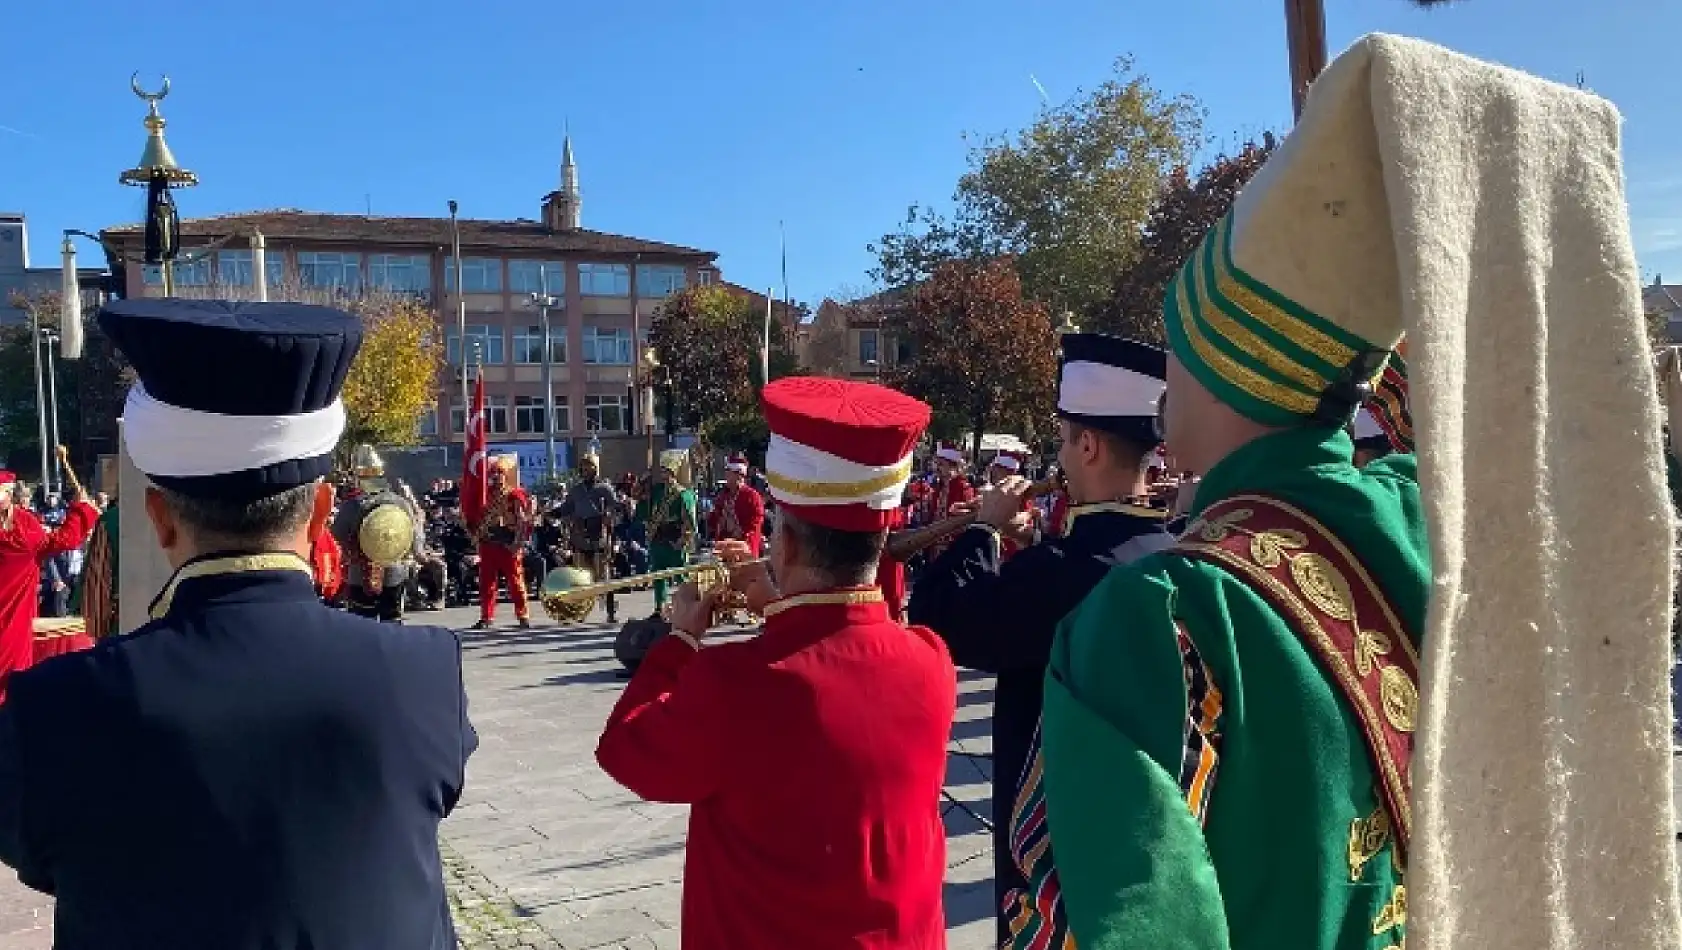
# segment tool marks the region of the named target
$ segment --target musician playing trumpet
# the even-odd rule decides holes
[[[973,524],[960,532],[916,578],[908,608],[908,621],[932,628],[945,640],[957,665],[995,674],[993,800],[1000,815],[1010,814],[1024,765],[1030,759],[1042,702],[1042,684],[1057,624],[1118,563],[1169,546],[1165,512],[1149,506],[1142,463],[1159,442],[1157,412],[1167,370],[1163,351],[1119,337],[1073,333],[1063,336],[1058,408],[1061,443],[1058,459],[1071,501],[1066,535],[1033,543],[1037,532],[1025,508],[1030,493],[1048,488],[1011,475],[980,493]],[[995,883],[1001,943],[1018,908],[1005,902],[1026,885],[1011,856],[1008,820],[995,824]],[[1004,559],[1007,541],[1023,545],[1013,558]]]

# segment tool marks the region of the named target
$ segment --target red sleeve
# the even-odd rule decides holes
[[[977,496],[977,491],[967,478],[959,478],[958,483],[958,490],[953,493],[953,496],[948,503],[960,503],[973,501]]]
[[[78,548],[85,542],[99,518],[99,511],[87,502],[75,502],[70,505],[63,522],[59,527],[45,533],[42,544],[37,550],[37,556],[46,556]]]
[[[700,802],[718,790],[729,768],[724,748],[732,736],[728,726],[728,690],[717,658],[705,656],[721,649],[716,647],[697,651],[676,637],[665,637],[649,651],[609,717],[598,744],[596,758],[602,769],[628,789],[646,800],[685,804]]]
[[[764,501],[757,490],[749,488],[743,491],[737,507],[737,515],[745,536],[745,540],[751,545],[753,554],[759,556],[762,548],[765,513]]]

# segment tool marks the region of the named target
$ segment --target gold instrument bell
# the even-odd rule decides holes
[[[661,580],[694,580],[704,594],[719,585],[729,585],[731,567],[715,560],[708,560],[689,565],[598,583],[589,572],[578,568],[565,566],[554,569],[544,579],[541,594],[541,603],[550,617],[559,623],[581,623],[590,615],[598,598],[606,594]],[[719,605],[719,616],[727,615],[743,608],[744,604],[739,595],[731,594],[722,599]],[[736,567],[760,562],[748,561]]]
[[[412,552],[415,527],[409,513],[399,503],[385,503],[377,506],[365,514],[359,527],[357,537],[360,550],[371,563],[383,565],[400,562]]]

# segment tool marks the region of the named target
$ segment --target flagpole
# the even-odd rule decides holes
[[[774,289],[769,289],[766,296],[767,302],[762,337],[760,355],[762,387],[770,382],[769,377],[769,361],[771,328],[773,317]]]
[[[457,202],[451,198],[448,202],[457,305],[458,353],[462,369],[461,378],[462,397],[464,409],[464,424],[467,420],[467,414],[471,412],[467,353],[466,308]]]

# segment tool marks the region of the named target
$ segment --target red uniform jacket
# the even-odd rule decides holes
[[[33,625],[38,614],[41,562],[47,556],[76,548],[84,542],[99,517],[99,512],[85,501],[70,504],[63,524],[56,529],[48,530],[31,511],[16,505],[11,507],[11,525],[0,524],[0,701],[4,700],[6,682],[12,672],[32,666],[34,645]]]
[[[337,596],[343,582],[343,555],[340,547],[330,530],[324,527],[318,534],[311,548],[310,559],[318,593],[324,598],[329,600]]]
[[[708,529],[714,541],[730,539],[747,541],[755,558],[762,553],[765,515],[764,501],[758,491],[745,484],[739,488],[726,490],[715,497],[713,507],[708,516]]]
[[[952,505],[973,501],[977,495],[976,489],[961,473],[944,482],[939,483],[929,495],[929,506],[925,516],[925,524],[933,523],[949,516]],[[948,546],[944,543],[937,543],[927,548],[927,557],[930,561]]]
[[[885,550],[879,561],[877,576],[877,583],[884,596],[890,616],[895,622],[903,622],[903,612],[906,596],[906,583],[904,563],[891,558]],[[890,532],[904,529],[908,521],[907,510],[903,506],[893,510],[889,528]]]
[[[893,623],[875,588],[793,596],[768,606],[761,636],[697,651],[673,636],[652,647],[610,717],[597,750],[598,763],[614,778],[645,799],[691,804],[681,928],[685,950],[942,950],[946,945],[942,903],[945,833],[938,806],[955,703],[955,670],[943,642],[930,630]]]

